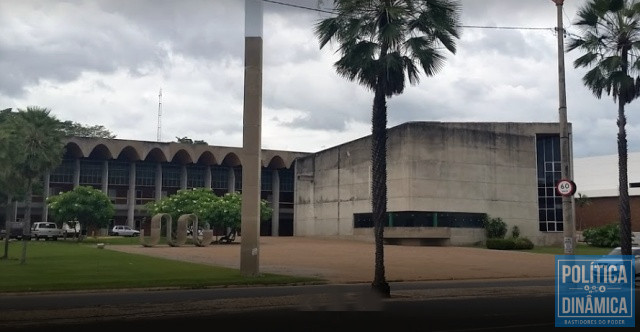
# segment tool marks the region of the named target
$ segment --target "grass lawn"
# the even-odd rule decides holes
[[[26,264],[20,264],[22,249],[22,241],[10,241],[8,259],[0,259],[0,293],[5,292],[59,291],[134,288],[199,288],[236,285],[273,285],[311,283],[323,283],[321,279],[285,276],[265,273],[255,277],[242,277],[239,270],[124,253],[108,250],[96,250],[96,243],[100,242],[112,245],[123,244],[139,244],[139,238],[108,237],[100,238],[89,237],[79,243],[71,239],[54,241],[28,241]],[[1,241],[0,256],[4,253],[4,241]]]
[[[605,255],[609,253],[613,248],[608,248],[596,247],[582,243],[578,243],[574,251],[574,255]],[[561,246],[537,246],[530,250],[519,250],[525,252],[538,253],[560,255],[564,255],[564,248]]]

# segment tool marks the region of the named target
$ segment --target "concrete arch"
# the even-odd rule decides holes
[[[164,152],[159,148],[152,148],[147,154],[144,159],[144,160],[148,161],[159,162],[167,162],[167,157]]]
[[[208,166],[216,165],[216,159],[214,155],[211,151],[204,151],[200,156],[197,161],[198,164],[200,164]]]
[[[286,166],[283,160],[280,156],[276,155],[277,156],[272,157],[267,166],[265,167],[268,168],[273,169],[277,169],[286,168]]]
[[[84,157],[83,151],[81,149],[79,145],[73,142],[70,142],[65,145],[64,152],[64,157],[67,158],[72,158],[72,159]]]
[[[189,152],[188,152],[184,149],[180,149],[172,156],[171,161],[177,163],[182,164],[186,164],[193,163],[193,159]]]
[[[107,160],[109,159],[113,159],[113,156],[111,152],[108,147],[104,144],[98,144],[93,147],[93,148],[89,154],[88,157],[94,159],[103,159]]]
[[[138,161],[142,159],[141,158],[138,152],[134,147],[130,146],[125,146],[119,153],[117,157],[117,159],[122,160],[134,161]]]
[[[228,153],[224,158],[221,163],[220,165],[233,167],[240,166],[241,166],[241,162],[239,157],[234,153]]]
[[[295,167],[297,159],[293,159],[287,168],[288,169],[293,169]]]

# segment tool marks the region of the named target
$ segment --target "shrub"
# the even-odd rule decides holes
[[[526,250],[533,249],[534,245],[532,241],[525,237],[519,237],[515,238],[511,237],[509,238],[491,238],[486,240],[486,246],[488,249],[507,250]]]
[[[514,249],[519,250],[529,250],[534,248],[534,245],[532,241],[525,237],[516,237],[518,238],[513,238],[514,242]]]
[[[512,227],[512,231],[511,234],[512,238],[519,238],[520,232],[519,227],[515,225]]]
[[[620,228],[618,223],[613,223],[607,225],[589,228],[583,231],[583,235],[585,242],[591,245],[599,247],[616,247],[620,245]]]
[[[495,218],[491,218],[487,215],[485,215],[483,222],[485,230],[486,238],[489,239],[502,239],[506,235],[507,229],[506,223],[499,217]]]
[[[515,242],[514,240],[510,238],[506,239],[502,238],[488,238],[486,241],[486,245],[488,249],[508,250],[515,249]]]

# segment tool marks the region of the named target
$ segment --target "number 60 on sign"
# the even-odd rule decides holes
[[[556,189],[557,193],[563,196],[572,196],[576,191],[576,186],[574,182],[570,180],[566,179],[561,179],[557,182],[556,187]]]

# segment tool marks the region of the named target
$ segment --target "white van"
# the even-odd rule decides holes
[[[50,239],[55,241],[60,237],[62,236],[62,230],[58,228],[56,224],[52,222],[37,222],[32,225],[31,230],[31,238],[37,240],[43,238],[46,240]]]

